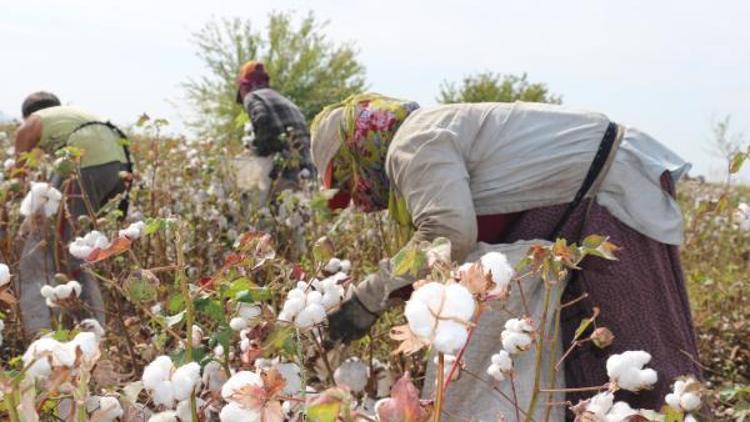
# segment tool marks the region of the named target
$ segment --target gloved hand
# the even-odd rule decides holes
[[[340,308],[336,311],[328,316],[329,328],[329,336],[332,341],[340,341],[347,343],[360,338],[367,334],[370,328],[378,319],[379,315],[369,311],[355,295],[352,295],[350,299],[344,301]]]

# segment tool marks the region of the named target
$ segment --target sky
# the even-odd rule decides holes
[[[562,95],[564,104],[606,113],[613,121],[637,127],[661,141],[694,165],[692,174],[720,178],[725,164],[712,153],[712,123],[731,114],[733,131],[750,139],[750,2],[740,0],[624,1],[568,0],[564,1],[386,0],[373,1],[339,0],[212,1],[0,0],[0,112],[20,116],[20,102],[31,92],[42,89],[53,91],[66,103],[82,106],[122,124],[133,123],[141,113],[170,119],[176,132],[185,130],[180,120],[189,113],[180,83],[206,73],[189,36],[212,18],[243,17],[263,25],[270,10],[292,11],[301,17],[312,9],[318,19],[328,21],[326,32],[331,41],[354,43],[359,51],[359,59],[366,67],[370,90],[416,100],[424,106],[434,104],[442,81],[457,81],[469,74],[484,71],[518,74],[526,71],[531,82],[545,82],[554,93]]]

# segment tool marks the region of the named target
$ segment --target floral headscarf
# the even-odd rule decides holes
[[[391,98],[376,94],[364,94],[351,97],[341,103],[329,107],[323,111],[317,120],[336,108],[343,107],[343,114],[337,131],[342,144],[328,166],[333,169],[331,188],[339,189],[340,195],[348,195],[359,210],[366,212],[388,209],[390,188],[385,169],[385,162],[389,145],[398,128],[411,112],[420,106],[415,102]],[[318,169],[322,174],[328,173],[323,169]]]

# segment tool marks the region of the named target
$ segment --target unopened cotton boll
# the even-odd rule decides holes
[[[231,328],[235,331],[239,331],[243,329],[247,328],[247,323],[244,318],[239,317],[235,317],[231,319],[229,324]]]
[[[0,264],[0,287],[1,287],[9,283],[11,275],[10,276],[10,271],[9,267],[5,264]]]
[[[651,359],[651,355],[644,351],[627,351],[621,354],[616,354],[609,357],[606,364],[607,373],[611,381],[621,388],[630,391],[636,392],[650,387],[657,382],[657,374],[655,370],[648,368],[642,369]]]
[[[201,382],[200,369],[200,365],[194,361],[182,366],[175,371],[171,378],[174,390],[175,400],[180,401],[188,399],[193,391],[195,391],[199,386]]]
[[[367,384],[369,377],[369,367],[357,358],[349,358],[338,367],[334,372],[334,380],[338,386],[347,385],[353,393],[358,393],[364,390]]]
[[[491,289],[490,294],[495,294],[500,293],[508,289],[511,280],[514,274],[514,269],[509,263],[506,255],[499,252],[490,252],[480,257],[480,262],[485,272],[491,274],[494,285],[493,289]]]

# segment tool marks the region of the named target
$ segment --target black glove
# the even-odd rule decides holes
[[[367,334],[371,326],[375,323],[379,316],[369,311],[354,294],[352,297],[344,302],[338,310],[328,316],[329,329],[329,336],[332,341],[340,341],[347,343],[360,338]]]

